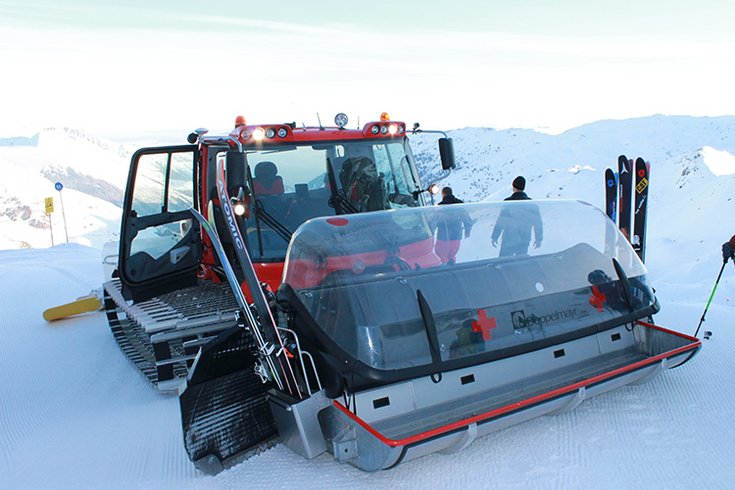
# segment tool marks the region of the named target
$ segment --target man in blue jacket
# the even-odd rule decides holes
[[[527,255],[531,239],[531,229],[534,233],[534,248],[540,248],[543,238],[543,225],[538,206],[531,203],[519,203],[504,206],[494,227],[491,237],[493,247],[497,247],[498,240],[502,238],[502,242],[499,255],[501,257],[510,256]],[[513,194],[504,201],[527,201],[532,199],[525,192],[525,177],[519,176],[514,179],[512,184]]]

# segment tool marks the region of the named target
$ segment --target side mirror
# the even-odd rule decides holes
[[[447,170],[454,169],[456,165],[453,144],[453,139],[446,137],[438,139],[440,157],[443,170]]]
[[[226,160],[225,164],[227,185],[228,190],[231,194],[236,193],[239,188],[246,186],[246,163],[245,154],[237,151],[228,151],[226,154]]]

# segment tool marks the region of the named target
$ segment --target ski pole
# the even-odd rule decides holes
[[[727,259],[723,263],[716,280],[712,291],[699,323],[699,324],[693,336],[696,337],[702,324],[705,320],[705,316],[716,291],[718,284],[723,272],[725,267],[727,264]]]

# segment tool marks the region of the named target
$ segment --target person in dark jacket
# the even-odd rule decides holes
[[[735,262],[735,235],[733,235],[729,241],[725,242],[722,246],[723,262],[726,263],[729,259],[733,259],[734,264]]]
[[[491,236],[492,246],[497,247],[498,240],[502,238],[502,242],[499,257],[527,255],[531,239],[531,229],[534,233],[534,248],[540,248],[543,238],[543,226],[538,206],[530,203],[506,205],[501,211]],[[527,201],[532,199],[525,192],[525,177],[519,176],[514,179],[512,184],[513,194],[504,201]]]
[[[451,265],[456,262],[456,256],[459,250],[461,241],[463,237],[469,237],[473,223],[469,215],[465,209],[459,209],[450,213],[441,213],[436,224],[436,239],[434,247],[434,252],[440,259],[442,263]],[[438,205],[458,204],[462,204],[463,201],[455,197],[450,187],[444,187],[442,190],[442,200]]]

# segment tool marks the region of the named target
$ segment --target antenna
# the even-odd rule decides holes
[[[325,129],[322,124],[320,118],[318,111],[317,113],[316,113],[319,126],[320,130],[324,130]]]
[[[358,114],[357,121],[357,129],[360,129],[360,117]]]

